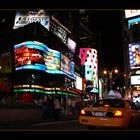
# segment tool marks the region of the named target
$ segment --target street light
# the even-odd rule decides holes
[[[112,90],[112,77],[113,73],[117,73],[116,74],[118,73],[118,69],[116,68],[112,68],[112,70],[111,71],[107,70],[105,70],[102,72],[106,75],[107,74],[109,74],[110,86],[110,90]]]

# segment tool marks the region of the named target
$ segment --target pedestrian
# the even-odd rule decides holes
[[[43,102],[42,106],[43,114],[42,119],[47,119],[48,117],[48,109],[47,102]]]
[[[60,101],[56,96],[54,99],[54,118],[55,120],[59,120],[59,115],[61,107],[60,102]]]

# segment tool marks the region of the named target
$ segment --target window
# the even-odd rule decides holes
[[[103,100],[99,100],[93,104],[93,107],[98,107],[106,105],[110,105],[108,106],[113,107],[124,108],[125,106],[124,101],[119,99],[101,99]]]

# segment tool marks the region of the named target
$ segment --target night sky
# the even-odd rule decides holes
[[[100,51],[99,56],[100,62],[102,63],[103,67],[110,69],[114,67],[119,67],[122,72],[124,62],[123,54],[123,49],[122,32],[122,27],[121,16],[121,12],[118,10],[99,10],[97,11],[93,11],[93,14],[92,19],[94,23],[94,27],[93,28],[97,30],[101,33],[102,45],[102,49],[98,50]]]

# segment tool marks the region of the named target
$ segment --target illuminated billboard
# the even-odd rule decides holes
[[[47,15],[45,10],[41,9],[42,10],[36,9],[38,10],[33,9],[35,10],[18,10],[17,9],[14,23],[14,27],[13,27],[14,29],[25,26],[26,25],[33,22],[38,22],[42,24],[45,28],[49,30],[49,25],[50,19],[48,15]]]
[[[66,75],[71,78],[75,79],[73,75],[72,75],[74,72],[74,64],[69,62],[70,64],[68,64],[69,69],[68,71],[64,70],[66,69],[62,70],[61,71],[62,67],[60,67],[61,60],[60,56],[60,52],[55,50],[51,49],[44,44],[36,41],[28,41],[21,43],[14,46],[15,65],[15,70],[18,71],[16,70],[28,69],[32,69],[44,71],[48,73],[55,74],[62,74]],[[71,65],[71,68],[70,66]]]
[[[136,69],[140,68],[140,42],[136,43],[129,44],[128,48],[129,47],[128,51],[129,49],[129,55],[130,69]]]
[[[67,43],[68,33],[71,33],[68,29],[61,24],[53,15],[50,19],[50,31],[53,32],[65,45]]]
[[[136,17],[138,18],[129,19],[128,22],[128,29],[130,29],[132,25],[136,24],[140,24],[140,17]]]
[[[75,74],[76,79],[75,83],[73,84],[75,84],[75,88],[81,90],[82,90],[82,78],[80,76],[76,75]]]
[[[74,62],[69,59],[69,58],[61,53],[61,70],[70,75],[73,75],[74,77]]]
[[[134,75],[130,77],[131,85],[140,85],[140,75]]]
[[[125,18],[131,18],[137,16],[139,16],[140,14],[140,10],[136,9],[132,9],[130,10],[125,10]]]
[[[93,90],[90,91],[93,92],[98,92],[98,63],[97,50],[96,50],[92,48],[80,48],[80,55],[81,63],[82,67],[84,64],[85,68],[85,76],[86,80],[91,81],[92,83]]]
[[[55,70],[60,70],[60,52],[53,50],[49,48],[45,45],[41,43],[34,41],[28,41],[17,45],[15,45],[14,55],[15,53],[15,66],[16,70],[20,69],[21,68],[27,68],[23,66],[26,66],[30,65],[34,68],[44,69]]]
[[[68,48],[74,53],[75,53],[76,45],[76,44],[73,40],[68,37],[67,44]]]

